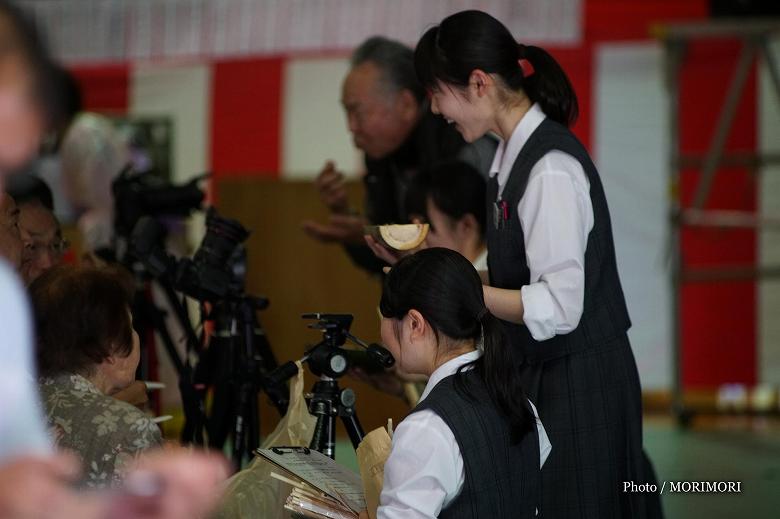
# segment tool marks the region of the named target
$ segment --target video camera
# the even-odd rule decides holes
[[[148,329],[157,332],[178,374],[185,418],[181,440],[223,449],[229,439],[235,464],[239,467],[257,446],[260,433],[257,400],[260,391],[264,390],[282,415],[286,411],[289,397],[288,388],[269,385],[266,374],[278,366],[256,312],[268,306],[268,299],[246,294],[247,253],[244,244],[250,232],[238,221],[220,216],[212,206],[206,210],[206,231],[202,241],[192,257],[178,258],[166,252],[166,237],[171,218],[182,218],[201,208],[204,196],[198,185],[203,176],[180,186],[173,185],[152,174],[136,174],[127,167],[112,185],[115,198],[115,257],[135,273],[141,287],[153,283],[161,289],[173,316],[184,333],[186,353],[181,356],[166,323],[167,311],[156,306],[148,290],[139,290],[134,305],[135,324],[143,330],[142,337],[149,337]],[[196,333],[187,307],[180,293],[210,305],[200,305],[200,320],[214,323],[207,342],[205,326],[200,337]],[[208,396],[211,406],[204,405]]]
[[[152,276],[169,280],[174,288],[200,301],[216,301],[243,294],[244,277],[246,272],[245,253],[242,245],[250,233],[237,221],[219,216],[214,208],[210,207],[207,211],[206,224],[206,234],[192,259],[186,258],[177,260],[166,252],[163,244],[165,229],[155,218],[148,216],[141,217],[133,230],[130,241],[135,256],[142,261]],[[257,304],[257,310],[267,306],[267,302]]]
[[[208,174],[201,175],[182,185],[174,185],[153,174],[138,174],[128,164],[112,183],[112,190],[114,198],[115,218],[115,229],[118,236],[129,236],[140,219],[145,216],[173,216],[186,217],[194,210],[200,209],[203,201],[204,195],[198,184],[202,180],[208,177]]]

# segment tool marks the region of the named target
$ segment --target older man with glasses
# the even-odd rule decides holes
[[[20,273],[26,284],[30,284],[47,270],[61,263],[63,256],[69,245],[67,241],[63,239],[60,225],[53,211],[53,199],[50,187],[41,179],[31,174],[19,174],[11,177],[8,183],[7,191],[14,199],[19,212],[18,222],[20,234],[24,247],[24,251],[21,264]]]

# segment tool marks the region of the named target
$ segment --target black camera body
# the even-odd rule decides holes
[[[153,174],[136,174],[129,165],[119,175],[112,183],[112,189],[114,200],[115,219],[114,224],[117,235],[122,236],[129,236],[140,219],[145,216],[171,216],[186,217],[193,211],[201,208],[204,197],[203,192],[197,184],[209,175],[204,175],[197,177],[182,185],[174,185]]]
[[[131,237],[132,248],[136,257],[141,260],[153,276],[165,279],[171,282],[174,288],[200,301],[221,301],[231,297],[243,295],[244,274],[246,270],[243,243],[249,236],[249,232],[237,221],[219,216],[214,208],[207,209],[206,233],[198,249],[192,259],[186,258],[177,260],[166,252],[163,245],[165,231],[163,227],[155,218],[148,216],[141,217],[134,228]]]

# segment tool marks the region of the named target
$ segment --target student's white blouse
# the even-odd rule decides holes
[[[547,153],[532,167],[525,192],[518,204],[516,212],[523,230],[527,262],[530,269],[530,284],[522,287],[521,294],[524,310],[524,322],[533,338],[540,341],[573,331],[577,326],[583,311],[584,289],[584,259],[588,236],[594,225],[593,210],[589,192],[590,185],[582,165],[572,156],[559,150]],[[509,139],[499,143],[490,171],[491,179],[498,174],[499,198],[508,180],[512,168],[524,144],[546,117],[538,105],[534,104],[518,123]]]
[[[393,436],[391,453],[384,468],[384,481],[377,515],[378,519],[410,519],[435,518],[460,492],[464,483],[464,466],[459,447],[451,430],[441,418],[431,410],[426,409],[411,414],[398,425]],[[420,399],[424,400],[438,382],[456,372],[459,367],[480,357],[482,353],[478,350],[461,355],[441,365],[431,376]],[[540,447],[540,468],[546,460],[551,450],[551,445],[535,407],[531,404],[535,415]]]

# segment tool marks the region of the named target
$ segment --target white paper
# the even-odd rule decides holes
[[[356,473],[338,464],[333,460],[317,451],[306,448],[296,448],[278,447],[269,449],[257,449],[258,454],[329,495],[343,502],[353,511],[358,512],[366,508],[360,476]]]

